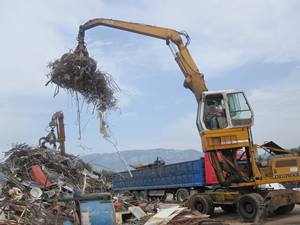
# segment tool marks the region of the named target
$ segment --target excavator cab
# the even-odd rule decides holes
[[[254,115],[253,117],[253,112],[247,99],[243,91],[226,90],[214,92],[206,91],[202,93],[202,100],[199,105],[197,120],[197,124],[199,131],[223,129],[229,128],[250,127],[253,125]]]
[[[242,91],[230,90],[225,90],[221,91],[204,91],[198,108],[197,124],[201,138],[204,152],[208,154],[218,178],[218,182],[224,186],[228,186],[232,183],[238,183],[249,182],[255,173],[257,167],[255,164],[254,156],[249,149],[251,149],[253,145],[251,132],[251,128],[254,119],[253,112],[245,95]]]

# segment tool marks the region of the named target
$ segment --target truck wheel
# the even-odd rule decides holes
[[[190,200],[190,208],[193,210],[197,210],[202,213],[204,214],[213,215],[214,213],[214,206],[213,199],[208,195],[200,194],[196,194],[192,196]]]
[[[140,191],[139,194],[139,200],[144,200],[148,198],[147,193],[146,191]]]
[[[236,205],[221,205],[222,210],[226,213],[232,213],[236,212],[237,208]]]
[[[274,211],[275,214],[280,215],[285,214],[290,212],[294,209],[295,205],[296,204],[290,204],[288,205],[279,207],[278,209]]]
[[[189,191],[187,189],[181,188],[177,190],[176,194],[176,198],[177,202],[181,203],[182,202],[188,198],[189,196]]]
[[[259,221],[263,219],[265,215],[264,198],[260,195],[256,193],[252,193],[250,194],[246,194],[241,196],[238,202],[237,208],[239,214],[245,222],[250,222]]]

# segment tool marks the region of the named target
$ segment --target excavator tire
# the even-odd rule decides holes
[[[288,205],[279,207],[278,209],[274,211],[275,214],[280,215],[286,214],[290,212],[294,209],[295,205],[296,204],[290,204]]]
[[[204,214],[213,215],[214,213],[214,205],[213,200],[209,195],[201,194],[196,194],[192,196],[189,202],[189,205],[192,210],[197,210],[202,213]]]
[[[240,197],[238,201],[237,209],[239,214],[244,221],[247,222],[259,222],[263,220],[265,216],[265,212],[264,199],[262,196],[256,193],[252,193],[250,194],[245,194]]]
[[[222,205],[220,206],[225,213],[235,213],[237,209],[236,205]]]

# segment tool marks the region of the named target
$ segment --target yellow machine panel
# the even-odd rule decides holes
[[[300,161],[299,157],[295,156],[288,156],[290,157],[286,157],[282,158],[283,157],[278,158],[274,158],[270,159],[270,163],[272,170],[273,177],[276,178],[284,177],[289,176],[300,176]]]
[[[208,130],[201,132],[201,136],[203,148],[204,151],[209,151],[227,149],[240,148],[245,147],[249,147],[249,138],[248,129],[246,128],[232,128],[230,129]]]

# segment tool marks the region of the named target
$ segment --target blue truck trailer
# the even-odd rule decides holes
[[[132,192],[137,199],[158,198],[162,200],[166,198],[167,193],[172,193],[175,199],[179,201],[186,199],[189,195],[191,190],[196,189],[205,189],[204,163],[204,159],[200,158],[199,160],[196,160],[165,165],[159,161],[155,163],[141,167],[131,171],[133,176],[131,177],[128,171],[114,174],[112,181],[113,192]]]

